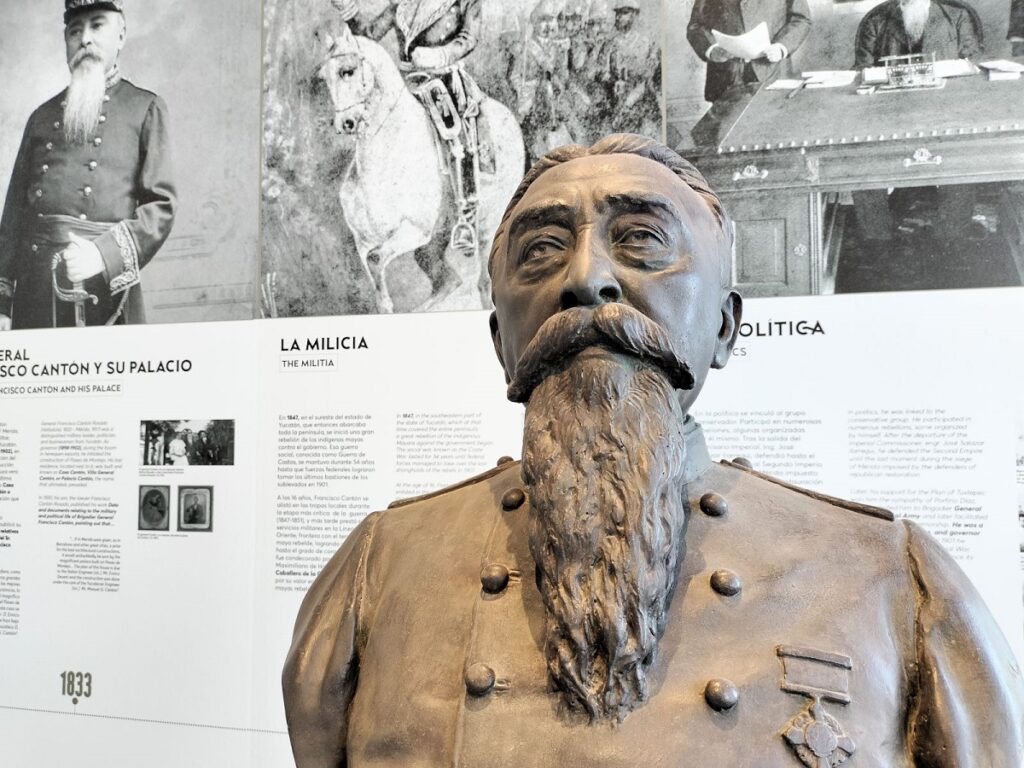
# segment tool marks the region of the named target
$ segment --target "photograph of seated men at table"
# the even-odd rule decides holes
[[[1024,26],[1020,0],[694,0],[679,11],[687,23],[668,27],[664,66],[668,142],[696,164],[720,192],[738,226],[733,278],[747,296],[764,296],[1008,286],[1024,285]]]

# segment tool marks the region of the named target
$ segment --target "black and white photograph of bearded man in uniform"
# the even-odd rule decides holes
[[[0,35],[0,76],[5,88],[0,110],[0,195],[5,200],[0,225],[0,330],[252,318],[257,275],[260,30],[258,14],[246,0],[212,4],[189,0],[164,5],[131,0],[44,0],[8,5]]]
[[[488,250],[503,209],[529,164],[552,148],[571,143],[587,144],[618,130],[662,136],[660,3],[655,0],[268,0],[264,4],[267,31],[264,115],[263,256],[262,298],[267,316],[298,316],[480,309],[490,307],[490,288],[486,271]]]

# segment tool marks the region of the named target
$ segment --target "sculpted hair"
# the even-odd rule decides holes
[[[700,172],[690,162],[662,143],[640,135],[623,133],[606,136],[589,147],[574,144],[556,148],[539,159],[527,172],[508,203],[494,237],[488,261],[488,273],[493,277],[494,262],[499,249],[505,246],[508,221],[513,210],[535,181],[550,169],[575,159],[591,156],[619,154],[632,154],[657,162],[667,168],[704,200],[717,220],[722,231],[724,242],[721,264],[722,286],[727,287],[731,285],[731,258],[725,258],[726,253],[731,256],[735,228],[720,199]]]

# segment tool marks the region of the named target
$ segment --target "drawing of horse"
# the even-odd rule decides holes
[[[344,218],[354,238],[359,258],[375,289],[380,312],[392,312],[394,307],[385,270],[397,257],[410,252],[431,281],[431,295],[417,310],[486,308],[490,306],[490,284],[486,269],[490,242],[504,208],[522,176],[525,163],[522,134],[510,109],[488,97],[480,104],[481,138],[493,147],[494,167],[480,170],[478,188],[478,253],[458,252],[448,248],[450,232],[456,216],[446,145],[440,140],[426,110],[408,88],[394,59],[379,43],[353,34],[346,24],[337,39],[326,36],[327,54],[318,73],[328,86],[334,107],[334,127],[339,134],[354,139],[353,158],[340,186],[339,195]]]

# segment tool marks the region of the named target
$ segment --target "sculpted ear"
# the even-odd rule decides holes
[[[489,318],[489,324],[494,348],[497,357],[505,373],[506,384],[510,382],[511,378],[504,360],[502,348],[501,336],[496,311],[492,311]]]
[[[742,297],[735,291],[729,291],[723,299],[721,307],[721,324],[717,338],[712,367],[720,369],[726,365],[730,357],[738,336],[742,315]]]

